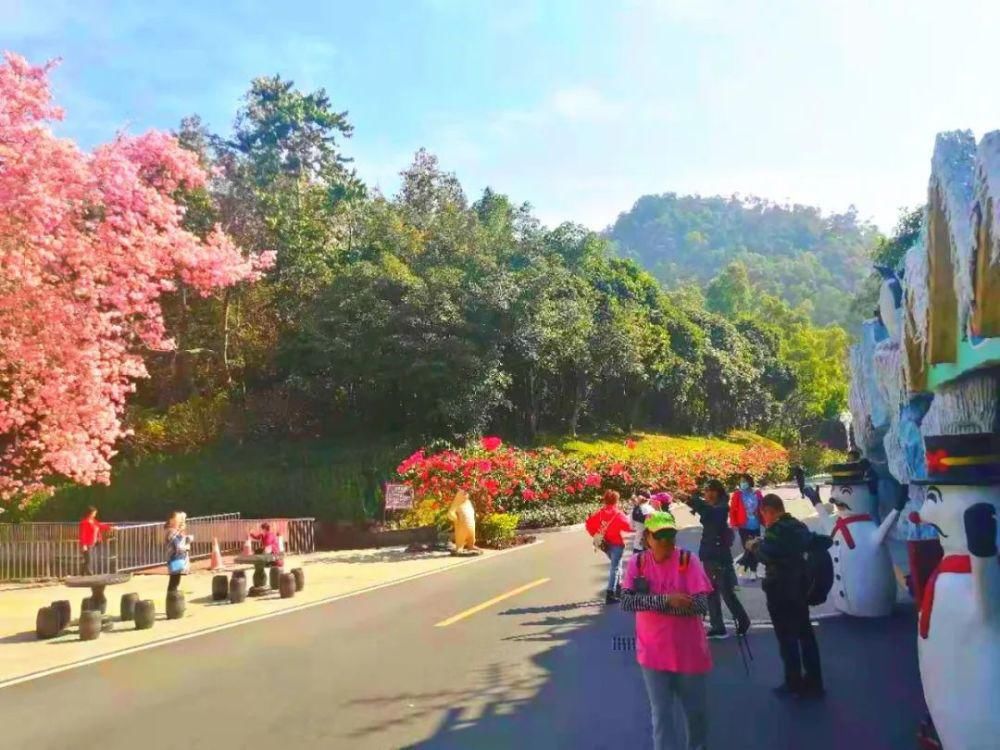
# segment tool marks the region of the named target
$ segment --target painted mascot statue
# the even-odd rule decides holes
[[[1000,707],[997,690],[1000,685],[1000,559],[998,555],[997,517],[1000,512],[1000,433],[925,436],[928,476],[914,483],[926,485],[926,498],[919,513],[919,522],[930,525],[937,530],[943,557],[922,586],[918,626],[918,656],[925,698],[942,747],[946,750],[995,750],[1000,747]]]
[[[906,494],[902,492],[895,506],[881,522],[877,521],[878,498],[871,486],[872,478],[868,461],[860,461],[830,465],[831,506],[821,502],[818,487],[806,487],[801,469],[795,471],[801,493],[812,502],[818,513],[824,533],[830,535],[833,543],[830,550],[834,568],[834,585],[831,595],[836,610],[851,616],[873,618],[891,615],[897,596],[897,586],[892,562],[886,542],[889,533],[895,524],[906,501]]]
[[[455,494],[448,510],[448,518],[454,522],[454,546],[453,555],[474,555],[481,554],[481,550],[476,545],[474,506],[467,492],[459,489]]]

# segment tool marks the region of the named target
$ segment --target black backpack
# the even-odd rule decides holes
[[[641,524],[645,521],[645,515],[642,510],[641,505],[637,505],[632,508],[631,516],[632,520]]]
[[[811,544],[805,555],[806,577],[806,601],[811,606],[816,606],[825,602],[833,585],[834,579],[833,563],[828,551],[833,541],[828,537],[813,533]]]

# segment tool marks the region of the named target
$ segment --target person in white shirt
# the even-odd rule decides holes
[[[647,517],[656,510],[645,493],[639,492],[633,498],[633,508],[631,514],[631,520],[633,532],[632,548],[634,552],[640,552],[645,549],[643,540],[645,528],[644,524]]]

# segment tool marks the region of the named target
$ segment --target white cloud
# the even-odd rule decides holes
[[[614,102],[608,99],[597,89],[587,86],[576,86],[555,91],[546,105],[548,111],[555,115],[571,121],[590,121],[612,119],[620,115],[623,109],[620,103]]]

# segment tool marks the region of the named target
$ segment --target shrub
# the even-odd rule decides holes
[[[612,489],[627,497],[640,490],[688,493],[710,479],[719,479],[731,487],[742,472],[750,473],[761,485],[785,480],[789,474],[787,452],[776,444],[764,442],[749,446],[723,441],[652,436],[639,436],[615,444],[613,452],[584,455],[551,448],[527,451],[503,446],[497,441],[429,454],[421,449],[402,461],[397,470],[402,480],[411,486],[417,499],[429,496],[449,499],[459,489],[467,491],[480,517],[493,513],[521,512],[528,508],[549,504],[595,504],[606,490]]]
[[[789,449],[789,463],[793,466],[797,465],[802,466],[807,475],[811,475],[825,472],[828,465],[846,461],[846,453],[832,449],[822,443],[814,442],[806,442]]]
[[[229,408],[229,400],[226,393],[222,392],[209,396],[196,396],[171,406],[161,413],[148,409],[136,409],[131,412],[129,421],[133,431],[127,445],[136,456],[148,455],[158,453],[180,453],[189,452],[216,441],[222,433]]]
[[[413,508],[406,511],[401,518],[399,524],[401,528],[417,528],[429,526],[435,526],[440,533],[450,531],[452,525],[447,516],[447,509],[437,497],[425,497],[415,503]]]
[[[579,524],[584,522],[597,506],[593,504],[578,504],[568,505],[540,504],[519,512],[520,521],[519,528],[526,529],[538,529]]]
[[[493,513],[485,516],[477,522],[476,534],[478,543],[488,547],[501,546],[515,537],[519,522],[518,514],[500,513]]]

